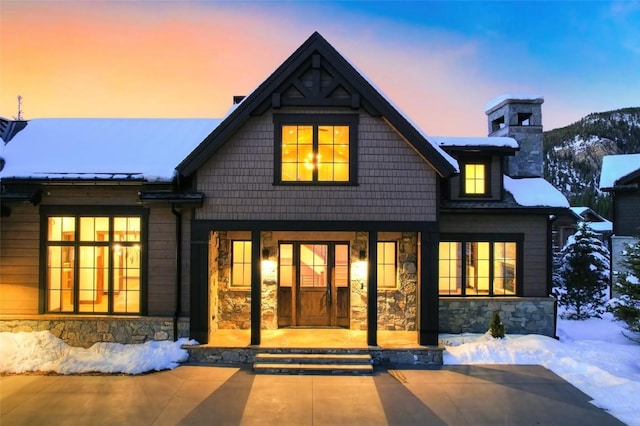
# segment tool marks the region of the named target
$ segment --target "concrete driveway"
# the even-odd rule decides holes
[[[181,366],[174,370],[136,376],[68,376],[14,375],[0,377],[0,422],[1,426],[20,425],[316,425],[500,425],[622,425],[617,419],[589,403],[590,398],[550,371],[540,366],[491,366],[448,366],[435,370],[397,369],[379,369],[371,376],[256,375],[247,368],[196,366]]]

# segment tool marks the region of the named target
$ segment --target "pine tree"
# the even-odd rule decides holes
[[[490,333],[493,338],[505,338],[505,329],[504,325],[501,321],[498,311],[495,311],[493,315],[492,321],[490,325]]]
[[[640,332],[640,241],[633,244],[627,245],[622,263],[629,271],[618,275],[614,286],[620,296],[611,300],[609,309],[613,314],[615,318],[626,323],[627,329],[633,332]]]
[[[578,225],[576,233],[570,237],[560,253],[560,261],[555,280],[556,287],[553,292],[557,298],[560,306],[567,309],[560,315],[564,318],[581,320],[592,317],[601,317],[605,310],[606,305],[605,296],[609,281],[610,268],[609,251],[606,245],[597,238],[597,234],[585,223],[581,221]]]

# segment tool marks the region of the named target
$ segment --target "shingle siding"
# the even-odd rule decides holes
[[[416,152],[383,120],[360,113],[358,149],[358,186],[300,186],[274,185],[274,130],[272,114],[266,113],[259,117],[253,117],[197,171],[198,190],[206,193],[204,206],[196,212],[196,219],[241,220],[283,220],[404,221],[434,221],[436,217],[436,174]],[[310,110],[295,109],[296,113],[314,112]],[[335,113],[335,110],[323,110],[324,113]]]

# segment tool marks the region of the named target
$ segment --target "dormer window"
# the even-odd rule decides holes
[[[275,144],[275,182],[279,184],[354,184],[356,179],[356,158],[357,129],[358,117],[354,115],[345,115],[332,114],[330,115],[278,115],[274,116]]]
[[[488,181],[487,177],[488,167],[486,163],[468,163],[464,164],[463,175],[462,179],[463,183],[463,195],[470,196],[487,195]]]

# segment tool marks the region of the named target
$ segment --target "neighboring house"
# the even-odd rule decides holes
[[[606,219],[590,208],[582,206],[580,207],[572,207],[563,214],[559,214],[553,223],[554,241],[555,249],[558,250],[562,249],[570,236],[576,232],[578,223],[582,222],[586,222],[591,229],[597,234],[599,239],[604,242],[608,242],[613,230],[613,226],[612,222]]]
[[[420,345],[437,345],[439,332],[486,332],[494,311],[500,311],[508,332],[555,335],[555,301],[551,296],[551,217],[566,210],[568,201],[542,177],[542,97],[515,95],[498,98],[486,106],[490,136],[477,138],[442,138],[426,136],[320,35],[315,33],[279,67],[221,120],[103,119],[35,119],[25,124],[6,120],[3,151],[0,268],[0,329],[49,329],[68,340],[86,345],[101,339],[127,342],[187,336],[215,346],[222,330],[250,330],[250,344],[260,344],[262,330],[304,326],[311,335],[317,328],[334,327],[367,331],[367,344],[376,346],[378,330],[413,332]]]
[[[640,153],[635,154],[611,155],[603,157],[602,167],[599,186],[601,191],[609,192],[613,199],[613,233],[611,237],[611,257],[612,271],[621,271],[625,269],[621,263],[622,255],[626,245],[637,241],[640,234]]]

